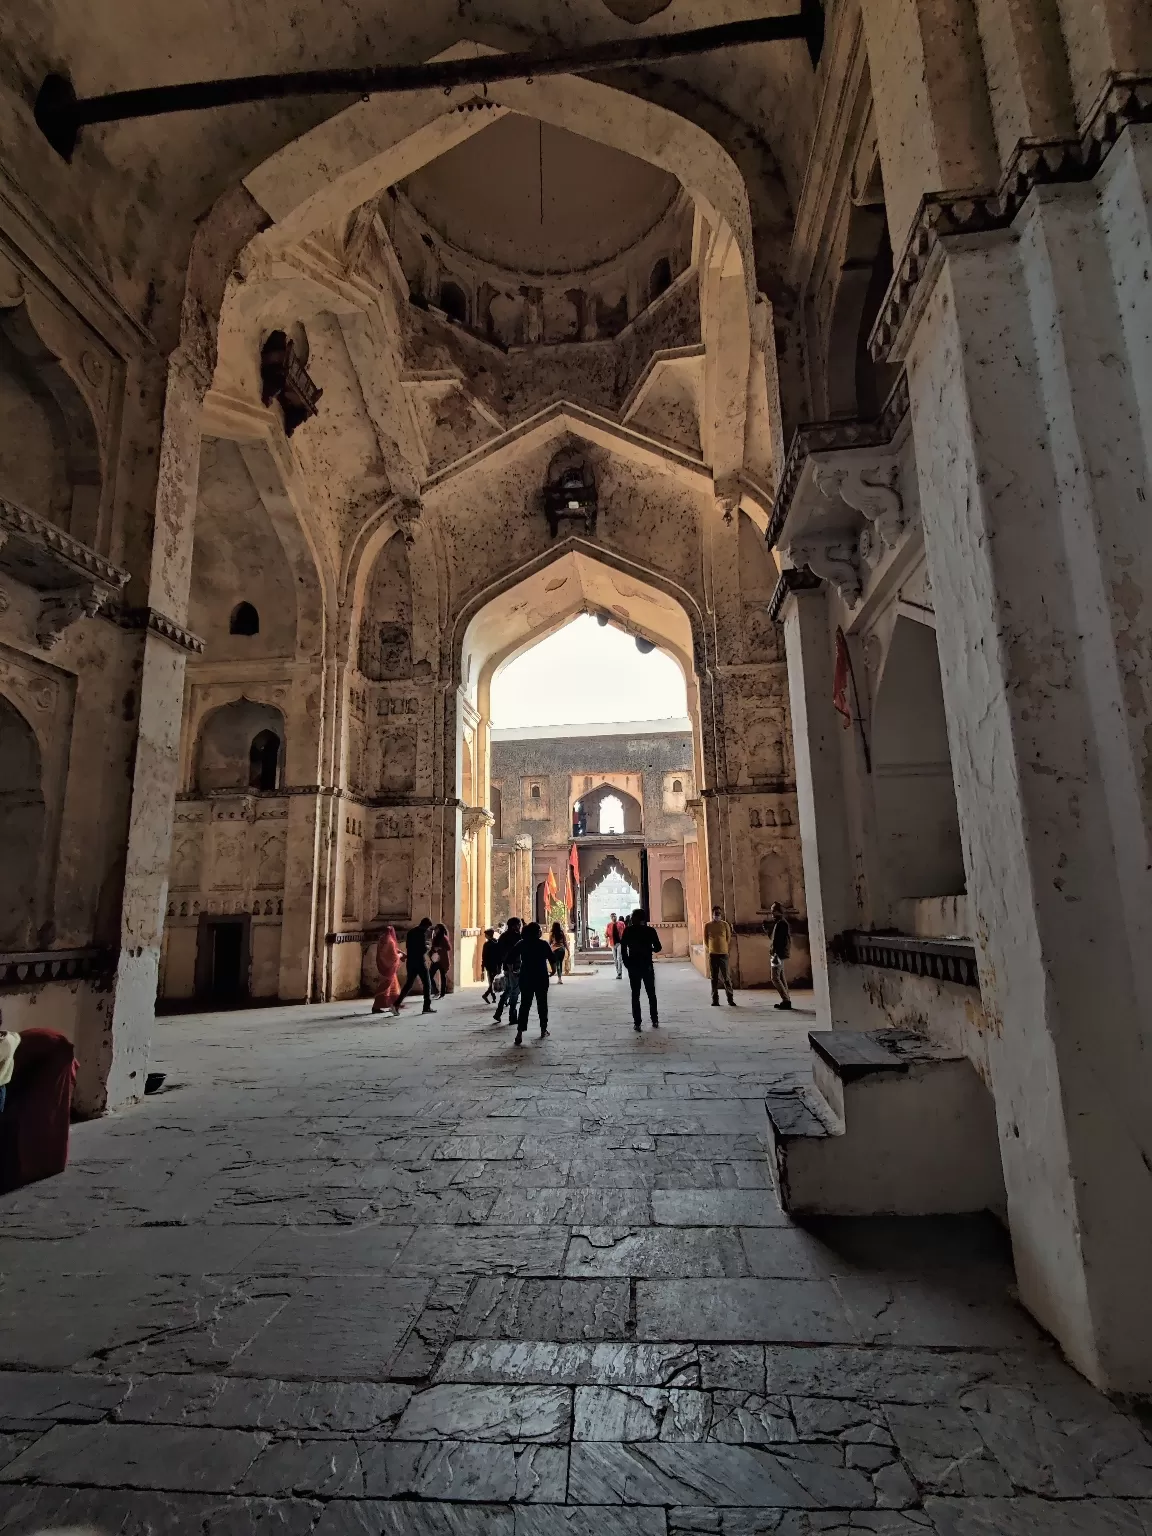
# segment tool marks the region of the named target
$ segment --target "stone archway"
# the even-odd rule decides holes
[[[458,618],[453,633],[456,681],[454,712],[459,761],[463,760],[466,724],[478,719],[476,763],[482,767],[473,780],[479,805],[490,806],[490,682],[498,669],[582,613],[607,611],[618,626],[672,655],[684,672],[693,740],[694,772],[698,783],[706,782],[704,735],[712,728],[710,684],[701,685],[697,663],[707,657],[705,633],[693,598],[653,570],[641,572],[613,552],[581,539],[569,539],[525,571],[513,572],[478,596]],[[486,891],[491,889],[492,839],[487,837],[475,847],[485,865],[473,869],[473,877]],[[593,802],[611,795],[624,800],[625,792],[605,780],[589,793]],[[643,809],[630,795],[633,826],[625,822],[624,835],[640,835]],[[708,860],[702,847],[698,869],[703,901],[707,901]],[[592,880],[592,888],[614,868],[612,854]],[[619,866],[636,891],[640,890],[639,869],[629,872]],[[460,923],[464,906],[457,900],[457,919]]]

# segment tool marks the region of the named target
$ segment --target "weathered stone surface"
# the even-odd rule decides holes
[[[496,1278],[484,1276],[477,1281],[461,1319],[459,1330],[461,1337],[515,1339],[593,1340],[624,1337],[628,1326],[629,1294],[626,1279],[542,1279]]]
[[[683,1226],[788,1227],[790,1223],[773,1191],[767,1188],[731,1188],[705,1189],[658,1187],[651,1194],[653,1220],[660,1225]]]
[[[712,1402],[709,1394],[690,1390],[647,1387],[581,1387],[576,1389],[573,1434],[575,1441],[639,1442],[655,1440],[693,1442],[708,1438],[712,1417]]]
[[[563,1503],[566,1495],[568,1449],[551,1446],[436,1442],[379,1443],[365,1448],[362,1459],[367,1497],[372,1498],[404,1498],[480,1502],[516,1502]]]
[[[676,1276],[693,1277],[740,1277],[750,1272],[738,1233],[722,1228],[661,1229],[649,1227],[631,1232],[605,1228],[593,1228],[573,1233],[565,1261],[565,1273],[576,1276],[621,1275],[652,1277]]]
[[[696,1349],[689,1345],[640,1345],[628,1344],[476,1342],[452,1344],[443,1357],[437,1375],[440,1380],[559,1383],[571,1385],[612,1384],[627,1386],[699,1384],[700,1366]]]
[[[0,1472],[3,1482],[34,1482],[197,1492],[232,1492],[271,1438],[263,1433],[141,1425],[61,1425],[49,1431]]]
[[[1103,1530],[1138,1533],[1149,1459],[1140,1423],[1086,1386],[1033,1331],[1012,1349],[864,1342],[842,1308],[843,1278],[895,1288],[900,1326],[920,1325],[930,1337],[1002,1327],[1010,1271],[970,1248],[971,1228],[936,1235],[948,1264],[932,1265],[932,1246],[887,1231],[876,1255],[862,1233],[809,1232],[768,1221],[763,1190],[720,1183],[724,1163],[692,1155],[693,1131],[683,1156],[664,1158],[647,1132],[547,1129],[566,1117],[540,1113],[531,1157],[460,1160],[432,1155],[487,1107],[556,1110],[556,1098],[616,1087],[601,1100],[632,1104],[642,1086],[673,1103],[680,1087],[746,1070],[750,1056],[787,1065],[791,1046],[749,1002],[729,1037],[684,1010],[652,1056],[636,1060],[631,1038],[611,1043],[580,977],[556,997],[556,1045],[568,1023],[562,1066],[535,1046],[512,1068],[476,1024],[467,993],[444,1002],[432,1037],[413,1019],[380,1029],[360,1016],[324,1025],[326,1082],[309,1050],[318,1014],[290,1014],[273,1042],[264,1012],[235,1025],[256,1082],[245,1090],[219,1080],[235,1067],[217,1026],[164,1025],[206,1085],[141,1112],[165,1117],[156,1156],[145,1119],[123,1116],[75,1128],[73,1165],[45,1194],[88,1176],[125,1196],[117,1223],[85,1227],[86,1253],[114,1252],[127,1221],[141,1273],[58,1275],[48,1260],[63,1208],[36,1241],[16,1244],[0,1317],[0,1436],[9,1461],[0,1472],[0,1530],[32,1536],[55,1523],[146,1533],[205,1529],[213,1536],[324,1531],[452,1536],[765,1536],[935,1536],[963,1516],[980,1535],[1051,1509],[1062,1519],[1099,1506]],[[313,1210],[355,1179],[397,1198],[430,1197],[420,1223],[395,1223],[383,1209],[359,1226],[267,1224],[250,1248],[251,1225],[233,1222],[243,1253],[229,1275],[198,1274],[193,1243],[143,1224],[168,1207],[166,1168],[178,1173],[204,1154],[202,1220],[244,1191]],[[835,1279],[684,1273],[791,1244],[829,1251]],[[578,1208],[646,1218],[594,1229],[620,1273],[591,1277],[482,1271],[542,1254],[558,1271],[594,1246],[586,1224],[557,1218]],[[658,1176],[690,1167],[710,1180],[660,1223]],[[526,1184],[526,1172],[579,1178],[583,1161],[600,1170],[622,1161],[640,1184]],[[661,976],[667,1017],[677,1020],[676,971]],[[740,1227],[710,1219],[736,1194]],[[417,1276],[395,1272],[417,1237]],[[379,1096],[364,1085],[370,1073],[402,1089]],[[43,1351],[53,1368],[10,1368]],[[439,1196],[461,1197],[447,1222]]]
[[[759,1449],[715,1444],[695,1445],[620,1445],[588,1442],[572,1444],[569,1480],[571,1496],[582,1502],[661,1504],[697,1502],[732,1505],[816,1508],[830,1505],[842,1508],[872,1508],[876,1501],[872,1481],[864,1474],[844,1466],[841,1457],[816,1454],[832,1448],[792,1447],[789,1455]]]
[[[439,1384],[413,1396],[392,1433],[395,1440],[459,1440],[505,1442],[568,1443],[572,1427],[572,1394],[566,1387],[542,1386],[491,1386],[472,1384]]]
[[[680,1336],[684,1330],[682,1320],[686,1314],[694,1317],[693,1335],[700,1340],[741,1340],[756,1336],[769,1341],[802,1340],[823,1343],[849,1342],[859,1337],[830,1281],[778,1280],[769,1287],[764,1281],[748,1279],[686,1280],[643,1280],[637,1284],[637,1330],[642,1339],[668,1339]]]

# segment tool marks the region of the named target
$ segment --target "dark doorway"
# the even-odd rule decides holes
[[[281,741],[278,735],[270,730],[263,730],[256,735],[251,745],[249,759],[249,787],[264,792],[271,792],[278,788]]]
[[[201,919],[196,968],[196,997],[217,1006],[234,1006],[248,1002],[249,986],[249,918],[246,914],[222,918],[204,914]]]

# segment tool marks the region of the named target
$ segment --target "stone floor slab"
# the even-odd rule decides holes
[[[770,994],[741,993],[739,1008],[710,1010],[701,978],[676,962],[660,967],[663,1031],[634,1036],[614,976],[575,977],[553,996],[553,1038],[515,1053],[469,987],[445,999],[433,1019],[372,1020],[363,1001],[160,1022],[151,1063],[181,1090],[74,1129],[69,1170],[0,1205],[0,1465],[0,1532],[26,1536],[59,1526],[158,1535],[614,1536],[966,1536],[1109,1533],[1149,1536],[1150,1443],[1138,1420],[1102,1398],[1064,1366],[1011,1298],[1011,1261],[995,1223],[978,1220],[791,1223],[775,1200],[763,1132],[763,1096],[806,1080],[810,1017],[773,1014]]]

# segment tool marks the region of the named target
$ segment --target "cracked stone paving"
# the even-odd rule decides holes
[[[1152,1533],[1152,1443],[1140,1419],[1087,1386],[1016,1304],[1006,1242],[991,1219],[793,1223],[780,1210],[766,1157],[764,1096],[807,1076],[806,1012],[781,1020],[767,994],[740,993],[738,1009],[709,1009],[706,984],[685,964],[661,967],[662,1031],[633,1035],[621,985],[606,969],[552,992],[552,1037],[516,1052],[473,988],[452,995],[433,1018],[372,1019],[361,1002],[189,1017],[158,1023],[155,1054],[170,1086],[138,1108],[76,1127],[69,1171],[3,1202],[0,1422],[0,1531],[406,1533],[416,1536],[856,1536],[1067,1536]]]

